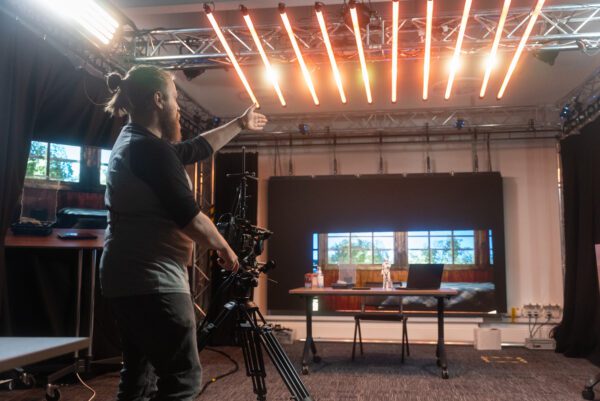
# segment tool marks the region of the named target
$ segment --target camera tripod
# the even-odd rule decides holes
[[[199,352],[206,346],[212,331],[227,319],[234,312],[236,321],[235,326],[236,333],[241,344],[247,376],[252,378],[253,389],[258,401],[266,400],[267,390],[265,380],[266,374],[262,348],[265,348],[270,358],[291,394],[293,399],[297,401],[309,401],[313,400],[289,358],[274,335],[271,326],[267,323],[256,305],[247,297],[237,297],[225,304],[220,312],[212,322],[203,325],[198,338]]]

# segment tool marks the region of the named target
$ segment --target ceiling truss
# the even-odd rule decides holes
[[[188,29],[138,31],[128,38],[121,48],[124,56],[132,59],[136,63],[156,64],[171,69],[183,69],[192,67],[213,68],[229,67],[229,62],[212,28],[190,28]],[[551,5],[543,9],[527,44],[528,50],[545,51],[579,50],[589,53],[600,49],[600,4]],[[487,11],[476,11],[471,14],[463,44],[463,54],[487,54],[491,46],[501,10]],[[391,60],[392,21],[374,16],[362,32],[367,60],[371,62],[381,62]],[[425,17],[412,17],[399,20],[399,59],[419,59],[423,57]],[[255,27],[268,56],[275,63],[295,63],[295,56],[284,29],[279,24]],[[433,22],[432,57],[445,57],[454,47],[462,15],[436,15]],[[294,25],[295,34],[304,54],[309,58],[311,63],[328,63],[328,58],[318,25],[314,22]],[[252,65],[261,63],[247,26],[231,26],[221,28],[241,65]],[[330,38],[339,63],[357,61],[357,53],[352,29],[341,20],[332,20],[327,27]],[[513,8],[508,15],[499,51],[510,52],[517,47],[522,32],[531,12],[530,8]]]

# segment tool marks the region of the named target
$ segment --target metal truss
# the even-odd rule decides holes
[[[171,30],[152,30],[135,32],[122,47],[126,53],[135,63],[150,63],[173,69],[183,69],[192,67],[209,68],[229,67],[229,62],[212,28],[190,28]],[[600,49],[600,4],[550,5],[542,10],[527,44],[528,50],[545,51],[581,50],[587,53]],[[463,44],[463,54],[485,54],[491,47],[501,10],[487,11],[476,11],[471,14]],[[390,60],[392,35],[391,20],[373,16],[363,31],[366,56],[369,62],[381,62]],[[399,58],[404,59],[418,59],[423,57],[425,17],[402,18],[399,23]],[[284,29],[279,24],[255,27],[267,54],[273,62],[290,63],[295,61],[295,56]],[[441,57],[454,48],[461,18],[461,14],[443,15],[434,16],[432,47],[432,57]],[[297,39],[311,63],[327,63],[328,59],[318,25],[314,22],[301,22],[293,27]],[[260,58],[247,27],[243,26],[231,26],[221,28],[241,65],[260,64]],[[356,62],[357,54],[352,30],[343,20],[329,19],[327,28],[338,62]],[[513,8],[508,15],[499,51],[509,52],[516,48],[525,25],[530,16],[531,8]],[[272,10],[275,16],[278,10]]]
[[[558,103],[561,110],[560,115],[563,122],[563,129],[565,135],[578,132],[578,130],[598,116],[600,109],[600,68],[597,68],[582,84],[575,88],[562,98]]]
[[[422,109],[364,113],[314,113],[302,115],[271,115],[265,131],[261,133],[244,133],[231,142],[229,147],[250,146],[262,147],[299,145],[314,146],[335,144],[339,145],[357,145],[374,144],[473,141],[474,136],[485,137],[489,134],[493,140],[534,139],[559,137],[562,130],[559,115],[559,108],[555,105],[543,105],[520,107],[487,107],[456,109]],[[304,133],[299,132],[302,124]]]

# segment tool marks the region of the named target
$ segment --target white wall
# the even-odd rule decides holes
[[[504,185],[505,241],[507,284],[507,309],[529,303],[562,304],[562,278],[557,171],[556,141],[545,140],[491,142],[491,160],[493,170],[501,173]],[[386,173],[425,173],[426,159],[423,145],[386,145],[383,152]],[[466,172],[473,171],[471,144],[431,144],[430,155],[434,172]],[[376,174],[379,167],[379,148],[375,146],[337,147],[338,174]],[[328,175],[333,173],[333,153],[331,147],[299,147],[293,149],[293,166],[295,175]],[[258,222],[260,226],[268,227],[267,215],[268,181],[274,172],[275,151],[271,149],[259,149],[259,193]],[[278,175],[288,175],[289,147],[281,147]],[[267,309],[266,284],[264,280],[256,293],[255,299],[264,313]],[[486,170],[488,158],[483,145],[478,150],[480,172]],[[472,339],[472,330],[469,329],[468,339]],[[436,335],[432,329],[432,338]]]

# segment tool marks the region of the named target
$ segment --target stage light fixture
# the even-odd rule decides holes
[[[247,8],[241,4],[240,9],[244,19],[253,39],[265,67],[267,75],[272,84],[279,99],[281,105],[284,107],[286,106],[286,102],[281,91],[278,81],[277,76],[273,70],[264,50],[261,42],[255,29]]]
[[[372,103],[372,99],[370,86],[367,67],[362,44],[362,37],[357,14],[356,5],[354,0],[349,0],[349,6],[353,27],[361,67],[363,80],[368,103],[370,104]]]
[[[511,77],[515,69],[523,50],[544,4],[545,0],[538,0],[536,5],[530,16],[530,19],[517,48],[503,82],[497,96],[497,99],[501,99],[505,91]]]
[[[279,8],[280,15],[296,56],[305,80],[306,85],[307,85],[313,99],[314,104],[318,106],[319,102],[311,77],[301,52],[298,45],[290,22],[286,12],[284,3],[279,3],[278,10]]]
[[[231,63],[236,71],[245,88],[251,99],[253,103],[260,107],[260,105],[253,92],[238,62],[234,54],[228,44],[216,20],[213,15],[212,10],[209,5],[205,3],[204,8],[205,13],[210,23],[218,38],[225,50]]]
[[[458,68],[460,60],[460,56],[462,45],[470,11],[472,0],[466,0],[462,16],[458,35],[451,64],[449,77],[448,79],[446,91],[444,96],[447,101],[450,98],[452,87],[456,72]]]
[[[63,18],[73,20],[83,29],[83,33],[86,37],[90,34],[93,42],[97,43],[98,41],[104,45],[109,45],[119,27],[119,22],[106,10],[93,0],[56,0],[52,1],[36,0],[39,4],[44,6],[54,13]]]
[[[480,92],[480,98],[483,98],[485,95],[492,68],[493,68],[497,57],[497,52],[502,35],[507,16],[510,6],[511,0],[505,0],[504,3],[496,30],[496,33],[490,53],[488,57],[487,63],[483,81]]]
[[[397,100],[397,78],[398,70],[397,72],[398,60],[398,42],[399,8],[399,0],[393,0],[392,5],[392,47],[392,87],[391,100],[394,104]]]
[[[433,8],[433,0],[427,0],[426,28],[425,37],[424,69],[423,86],[423,100],[428,100],[428,89],[430,69],[431,55],[431,40],[432,30]]]
[[[323,6],[323,3],[317,2],[315,5],[315,11],[322,35],[323,39],[328,55],[331,66],[334,79],[338,88],[339,93],[342,103],[346,104],[347,102],[340,74],[334,55],[332,47],[327,30],[322,10]]]
[[[298,125],[299,132],[303,135],[309,135],[310,133],[310,127],[309,125],[305,123],[302,123]]]
[[[458,117],[455,123],[455,128],[460,129],[464,128],[465,124],[466,123],[464,119]]]

